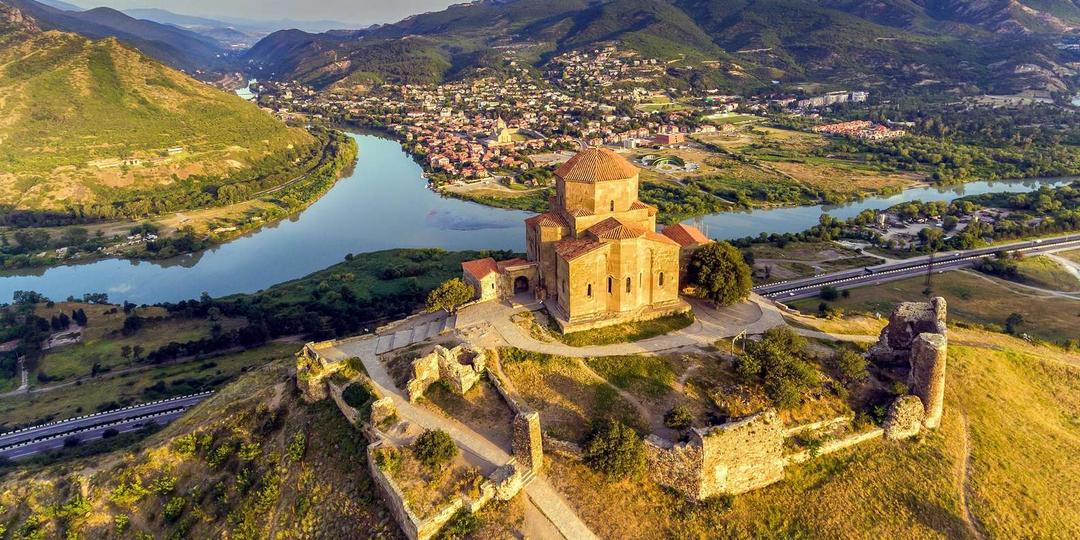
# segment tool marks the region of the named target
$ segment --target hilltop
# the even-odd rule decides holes
[[[72,33],[42,30],[47,26],[15,8],[1,4],[9,23],[0,27],[0,177],[0,204],[14,210],[65,210],[109,217],[111,205],[151,194],[163,196],[180,209],[191,205],[198,192],[228,183],[258,178],[293,167],[298,160],[319,151],[313,136],[301,129],[291,129],[234,95],[223,93],[168,67],[111,38],[92,40]]]
[[[559,0],[541,3],[516,0],[490,0],[451,6],[443,11],[412,16],[397,23],[355,32],[316,34],[285,30],[265,37],[243,57],[260,74],[322,86],[373,81],[404,82],[433,82],[497,68],[509,56],[538,67],[558,53],[614,42],[647,56],[669,61],[668,74],[674,79],[702,87],[765,88],[774,80],[797,83],[814,82],[876,86],[944,84],[970,90],[1005,93],[1028,88],[1063,91],[1071,86],[1070,53],[1057,46],[1080,19],[1080,9],[1068,2],[931,2],[836,0],[821,3],[804,0],[759,0],[732,2],[708,2],[697,0]]]

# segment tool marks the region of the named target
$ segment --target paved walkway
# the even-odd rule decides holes
[[[464,451],[494,466],[499,466],[508,462],[511,457],[508,449],[503,448],[461,423],[409,403],[388,372],[375,354],[380,342],[378,336],[367,336],[342,342],[326,351],[333,356],[335,351],[345,358],[352,357],[360,358],[371,379],[383,394],[392,398],[400,418],[428,429],[439,429],[447,432]],[[529,498],[558,531],[566,538],[572,540],[597,538],[580,519],[565,500],[543,476],[536,476],[524,490]]]
[[[540,304],[514,307],[498,302],[489,302],[473,305],[460,311],[457,316],[456,329],[461,330],[476,326],[489,325],[507,345],[520,349],[554,355],[584,357],[618,356],[660,352],[687,347],[708,346],[723,338],[732,337],[744,331],[750,334],[761,333],[770,328],[784,324],[780,311],[770,301],[753,294],[748,302],[718,309],[707,302],[696,300],[690,302],[695,314],[695,322],[684,329],[660,336],[629,343],[577,347],[558,342],[543,342],[531,336],[529,332],[510,320],[513,313],[540,308]]]

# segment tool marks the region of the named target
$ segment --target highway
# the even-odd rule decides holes
[[[119,433],[138,430],[150,423],[164,424],[169,422],[183,414],[186,410],[210,396],[212,392],[204,392],[197,394],[167,399],[35,426],[0,434],[0,457],[15,459],[26,457],[45,451],[63,447],[65,440],[74,437],[83,442],[100,439],[109,428]]]
[[[929,255],[900,262],[819,275],[813,277],[779,282],[754,287],[753,291],[767,298],[784,301],[817,296],[826,285],[842,289],[878,284],[926,274],[929,263]],[[938,272],[971,267],[983,258],[1004,251],[1016,251],[1030,255],[1070,249],[1080,249],[1080,234],[1071,234],[1058,237],[1014,243],[966,251],[940,252],[934,256],[933,271]]]

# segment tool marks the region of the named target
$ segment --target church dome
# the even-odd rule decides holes
[[[589,148],[580,152],[557,169],[555,174],[567,182],[593,183],[607,181],[629,179],[637,174],[640,170],[614,151],[604,148]]]

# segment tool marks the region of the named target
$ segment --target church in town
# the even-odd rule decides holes
[[[697,228],[679,224],[656,231],[657,209],[638,200],[639,169],[613,151],[605,148],[590,148],[580,152],[556,170],[555,194],[550,201],[550,211],[525,220],[527,258],[498,262],[489,258],[463,262],[464,279],[476,289],[479,300],[484,301],[526,295],[541,301],[564,333],[663,316],[686,311],[691,307],[679,297],[680,278],[688,253],[709,240]]]

